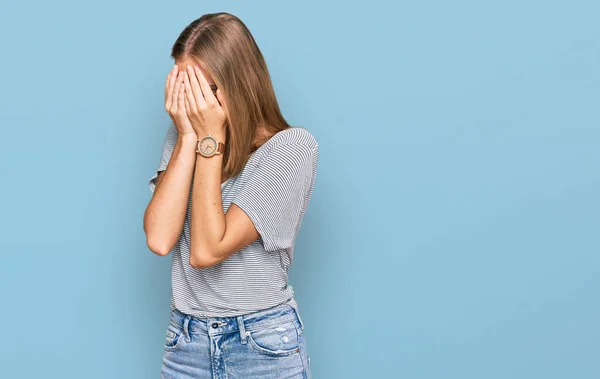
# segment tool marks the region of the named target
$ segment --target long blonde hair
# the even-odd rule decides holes
[[[258,148],[254,143],[258,126],[263,126],[269,135],[291,127],[282,116],[265,60],[251,33],[243,22],[234,15],[224,12],[218,13],[206,14],[190,23],[179,36],[173,46],[171,56],[175,60],[189,58],[197,62],[201,68],[211,76],[221,92],[225,95],[227,107],[226,135],[227,141],[224,156],[224,171],[227,176],[236,176],[242,170],[250,154]]]

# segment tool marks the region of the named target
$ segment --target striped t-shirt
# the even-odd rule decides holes
[[[172,258],[172,274],[171,308],[198,317],[230,317],[261,310],[286,303],[298,310],[293,288],[288,282],[288,271],[292,263],[295,241],[314,188],[318,157],[318,142],[306,128],[293,127],[274,134],[251,155],[242,171],[222,184],[222,201],[225,213],[233,202],[250,217],[259,233],[259,238],[216,265],[206,268],[195,268],[190,265],[190,231],[193,177],[188,207],[181,236],[171,252]],[[149,188],[154,193],[158,172],[166,169],[178,137],[177,129],[171,123],[164,142],[160,165],[149,181]]]

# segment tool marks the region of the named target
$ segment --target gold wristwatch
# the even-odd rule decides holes
[[[211,157],[219,154],[223,154],[225,147],[223,143],[217,140],[210,134],[209,134],[198,141],[196,151],[198,153],[205,157]]]

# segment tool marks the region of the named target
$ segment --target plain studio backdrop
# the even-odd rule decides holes
[[[362,2],[322,1],[286,2],[112,1],[3,2],[0,11],[1,84],[0,101],[1,149],[0,222],[1,378],[158,378],[168,317],[171,258],[154,256],[146,247],[141,218],[151,195],[146,183],[159,163],[161,147],[170,120],[163,107],[164,80],[173,63],[169,56],[172,43],[187,24],[205,13],[227,11],[241,18],[253,33],[266,59],[284,115],[292,125],[308,128],[320,142],[320,156],[316,187],[297,242],[291,279],[306,327],[314,379],[389,378],[421,379],[600,378],[600,41],[599,4],[592,1],[376,1]]]

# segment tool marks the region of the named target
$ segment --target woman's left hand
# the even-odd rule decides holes
[[[188,66],[184,75],[186,106],[187,113],[193,127],[196,132],[199,140],[210,134],[217,138],[225,144],[225,129],[226,113],[219,103],[220,99],[220,90],[217,91],[218,100],[214,95],[207,80],[199,68]]]

